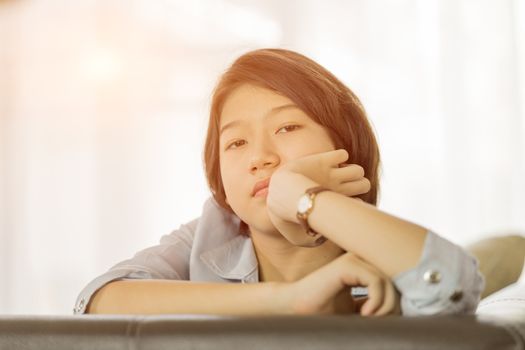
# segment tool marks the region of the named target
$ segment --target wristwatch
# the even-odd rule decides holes
[[[305,228],[306,233],[310,236],[314,237],[318,235],[318,233],[311,229],[308,223],[308,217],[314,208],[315,198],[317,194],[323,191],[329,191],[329,189],[322,186],[317,186],[312,188],[307,189],[303,195],[299,198],[296,215],[298,219],[300,224]],[[323,243],[326,239],[324,237],[320,236],[320,239],[324,238]]]

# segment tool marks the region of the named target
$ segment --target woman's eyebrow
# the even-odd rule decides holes
[[[297,105],[293,104],[286,104],[284,105],[278,106],[271,109],[265,114],[264,118],[267,118],[273,115],[276,115],[284,110],[289,109],[298,108]],[[225,124],[225,125],[221,127],[219,136],[220,135],[227,129],[245,123],[245,121],[241,120],[235,120]]]

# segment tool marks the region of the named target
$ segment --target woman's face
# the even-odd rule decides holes
[[[289,99],[270,90],[246,84],[234,89],[225,102],[220,118],[220,168],[227,201],[235,213],[253,230],[260,232],[276,232],[266,212],[266,196],[252,196],[254,184],[270,177],[281,166],[294,159],[312,154],[334,150],[335,146],[324,127],[318,124],[311,119]]]

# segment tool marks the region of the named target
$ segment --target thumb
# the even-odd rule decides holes
[[[337,167],[337,168],[346,166],[345,163],[348,159],[349,158],[349,154],[347,150],[345,149],[339,149],[331,151],[325,153],[325,156],[330,166]]]

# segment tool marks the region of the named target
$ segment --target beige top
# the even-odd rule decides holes
[[[137,252],[132,258],[118,263],[105,273],[92,280],[79,294],[74,309],[74,314],[83,314],[90,299],[96,291],[109,282],[121,279],[165,279],[233,283],[254,283],[259,282],[257,258],[250,237],[238,235],[240,218],[221,208],[211,196],[205,203],[200,217],[180,226],[180,228],[161,238],[160,244]],[[398,275],[392,280],[401,294],[401,308],[404,315],[418,315],[464,313],[474,313],[479,302],[484,285],[484,280],[478,269],[478,262],[475,258],[460,247],[430,231],[426,239],[421,259],[417,266]]]

